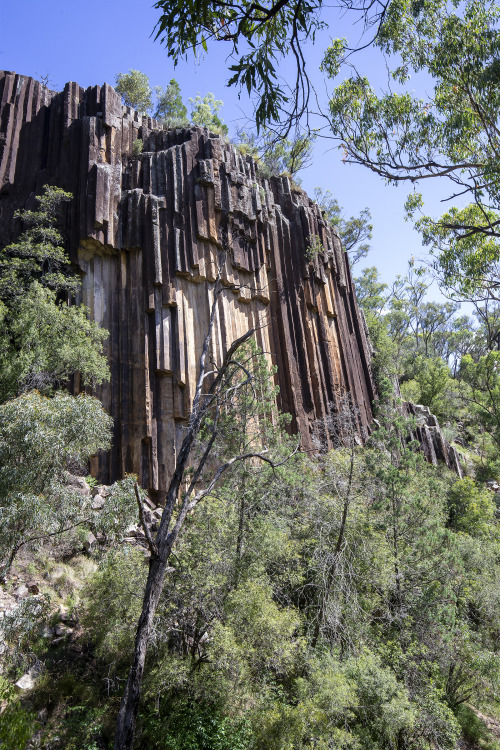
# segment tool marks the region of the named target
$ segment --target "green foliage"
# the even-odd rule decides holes
[[[296,176],[299,171],[309,166],[313,145],[317,134],[297,132],[293,138],[280,137],[269,130],[264,130],[259,138],[254,132],[249,134],[245,131],[239,131],[236,146],[241,153],[252,156],[258,164],[260,175],[266,179],[284,174],[289,175],[299,185]]]
[[[122,97],[124,104],[133,108],[142,114],[148,114],[152,109],[152,90],[147,75],[138,70],[131,69],[126,73],[118,73],[115,79],[115,89]]]
[[[415,226],[422,234],[423,244],[431,248],[431,254],[436,256],[432,266],[437,277],[444,287],[452,291],[455,295],[466,299],[485,298],[494,293],[499,268],[500,250],[494,227],[499,224],[499,214],[482,206],[473,204],[461,209],[453,208],[436,221],[426,216],[416,222]],[[492,227],[489,233],[483,232],[485,221]]]
[[[310,261],[315,259],[319,255],[324,253],[325,249],[320,239],[316,234],[310,238],[306,251],[306,258]]]
[[[134,632],[131,624],[136,621],[139,615],[146,573],[146,569],[142,562],[144,556],[139,550],[127,548],[125,551],[111,550],[103,559],[99,568],[94,575],[86,584],[84,592],[85,603],[82,613],[82,621],[86,628],[88,637],[94,645],[98,654],[108,660],[120,663],[127,658],[133,644]]]
[[[84,384],[93,387],[109,379],[109,369],[103,353],[102,343],[108,333],[87,318],[88,312],[84,306],[71,306],[57,301],[56,292],[41,286],[39,282],[33,282],[26,295],[14,301],[7,313],[7,308],[0,308],[0,340],[4,339],[5,345],[0,357],[0,401],[15,397],[20,392],[35,388],[48,394],[55,387],[63,387],[73,373],[79,372]]]
[[[411,703],[407,692],[391,670],[382,667],[377,658],[372,654],[367,653],[351,662],[347,668],[347,675],[356,685],[357,706],[353,710],[360,727],[360,747],[367,749],[373,747],[397,747],[397,743],[404,734],[410,734],[415,720],[415,710]]]
[[[140,139],[136,139],[133,143],[133,153],[134,155],[138,155],[142,152],[143,148],[143,141]]]
[[[37,198],[39,205],[38,209],[17,212],[26,228],[18,240],[1,251],[0,270],[0,342],[2,346],[0,357],[0,402],[16,396],[21,392],[35,388],[48,393],[55,387],[63,387],[74,372],[79,371],[85,384],[94,386],[108,379],[109,371],[101,347],[106,334],[96,323],[88,321],[86,307],[69,306],[60,299],[62,293],[75,293],[81,282],[72,269],[62,244],[62,237],[56,225],[63,204],[71,199],[71,195],[57,188],[45,186],[43,194]]]
[[[457,480],[447,492],[448,522],[450,527],[457,531],[461,531],[472,536],[485,536],[491,532],[491,525],[494,518],[495,506],[491,498],[491,492],[486,489],[477,486],[469,476],[463,479]]]
[[[372,366],[372,370],[375,382],[377,386],[379,402],[383,404],[392,396],[394,389],[394,382],[398,374],[397,367],[397,356],[396,347],[390,335],[386,320],[378,314],[366,308],[364,300],[362,304],[365,312],[365,316],[371,343],[373,347]]]
[[[372,238],[373,227],[371,223],[371,214],[368,208],[363,209],[358,217],[344,218],[342,207],[329,191],[324,191],[320,188],[316,188],[314,194],[315,199],[330,223],[336,227],[345,250],[349,256],[351,267],[366,258],[371,247],[367,241]]]
[[[138,744],[139,748],[161,748],[161,750],[250,750],[253,746],[249,723],[243,719],[235,720],[222,714],[216,706],[191,701],[185,697],[169,702],[168,706],[161,705],[157,714],[152,713],[144,720],[142,734]]]
[[[63,246],[62,235],[56,227],[63,204],[71,200],[73,196],[59,188],[45,185],[43,194],[37,197],[38,210],[21,210],[16,212],[15,217],[21,220],[25,229],[17,241],[0,250],[0,299],[9,304],[13,300],[25,294],[33,281],[38,280],[40,284],[59,292],[64,291],[73,293],[80,287],[79,279],[75,275]]]
[[[469,388],[471,393],[464,393],[464,398],[476,411],[482,423],[489,427],[492,439],[498,447],[500,443],[500,375],[499,371],[500,361],[500,352],[492,351],[475,362],[470,355],[466,355],[462,360],[460,371],[460,377]]]
[[[316,136],[309,133],[300,134],[296,134],[293,139],[285,138],[278,138],[269,131],[265,131],[261,148],[262,159],[265,166],[269,171],[271,175],[278,176],[285,173],[294,178],[299,171],[307,167],[310,162],[312,149],[314,142]]]
[[[248,0],[241,2],[208,2],[204,0],[192,0],[181,5],[171,0],[157,0],[155,7],[161,12],[156,28],[156,38],[166,47],[168,55],[176,62],[192,51],[207,50],[209,39],[229,43],[234,55],[234,63],[229,69],[233,75],[227,83],[258,95],[255,117],[258,131],[270,121],[278,121],[281,109],[295,105],[294,110],[300,109],[302,95],[307,99],[307,85],[301,65],[299,68],[296,88],[291,95],[280,83],[278,72],[279,60],[290,54],[300,55],[300,46],[304,39],[314,40],[316,30],[322,27],[318,14],[323,0],[309,0],[305,3],[297,0],[283,3],[266,2],[257,6]],[[245,48],[245,52],[239,53],[238,46],[240,42]]]
[[[367,78],[355,73],[336,88],[330,103],[330,120],[334,133],[342,142],[345,162],[363,164],[394,184],[436,177],[451,181],[454,194],[467,196],[472,203],[464,208],[453,208],[437,220],[425,217],[417,222],[425,243],[437,254],[434,269],[443,284],[457,294],[483,296],[494,288],[498,262],[498,210],[500,206],[499,133],[498,55],[500,47],[498,28],[499,10],[496,3],[484,0],[449,5],[443,0],[433,0],[416,6],[411,0],[393,0],[383,19],[376,44],[383,52],[396,58],[398,66],[391,74],[403,90],[378,94]],[[434,91],[424,100],[404,90],[412,72],[428,74],[433,80]],[[422,197],[415,193],[406,204],[409,217],[422,207]],[[337,44],[336,55],[330,50],[326,57],[342,58],[342,49]]]
[[[420,399],[419,403],[430,408],[431,412],[439,416],[443,413],[442,406],[442,399],[443,395],[449,386],[450,376],[449,369],[441,357],[425,357],[419,354],[414,361],[414,377],[419,387]]]
[[[465,704],[461,704],[456,711],[456,716],[464,736],[469,742],[486,750],[498,750],[499,745],[498,742],[493,741],[484,722],[477,715],[471,707]]]
[[[223,122],[219,116],[219,112],[223,104],[222,100],[216,100],[213,93],[208,93],[203,97],[199,94],[194,98],[188,99],[192,106],[191,111],[191,121],[196,126],[203,127],[227,135],[228,131],[228,127]]]
[[[387,297],[386,292],[388,285],[380,281],[378,270],[374,267],[364,268],[359,277],[354,280],[355,284],[357,302],[362,308],[365,313],[381,313],[387,301]]]
[[[74,397],[60,393],[49,399],[34,391],[0,405],[0,507],[1,523],[0,546],[2,561],[2,576],[7,572],[17,552],[22,546],[40,541],[82,522],[86,505],[81,497],[65,484],[65,470],[68,465],[83,465],[92,454],[109,447],[111,421],[97,400],[89,396]]]
[[[0,702],[2,705],[2,712],[0,715],[0,746],[1,750],[25,750],[28,742],[38,727],[34,713],[24,708],[16,698],[14,686],[4,677],[0,675]]]
[[[155,87],[157,102],[154,117],[163,120],[168,127],[184,127],[189,124],[187,117],[187,109],[183,103],[180,87],[178,82],[172,78],[165,90],[160,86]]]

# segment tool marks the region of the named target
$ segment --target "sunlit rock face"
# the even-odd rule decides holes
[[[75,196],[67,210],[65,229],[70,257],[82,270],[82,299],[95,319],[110,331],[107,348],[112,377],[97,394],[115,421],[113,449],[95,461],[94,470],[107,484],[127,472],[137,473],[145,487],[161,492],[172,471],[190,409],[202,340],[206,332],[219,258],[227,250],[222,275],[225,288],[218,307],[211,354],[219,361],[234,339],[255,326],[258,343],[277,367],[278,408],[293,415],[290,430],[301,433],[304,447],[312,447],[315,424],[334,412],[344,394],[349,393],[359,412],[359,433],[363,439],[370,430],[374,392],[365,326],[355,298],[349,267],[335,230],[324,222],[320,211],[304,192],[293,188],[286,177],[263,179],[253,159],[241,155],[226,139],[202,129],[163,130],[159,124],[122,105],[119,95],[108,85],[85,89],[69,82],[61,93],[49,91],[31,78],[0,71],[0,245],[5,245],[21,228],[13,218],[14,210],[34,205],[34,197],[47,184],[61,186]],[[318,237],[324,251],[310,259],[309,247]]]

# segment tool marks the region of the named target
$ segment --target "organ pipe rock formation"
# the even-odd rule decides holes
[[[62,92],[52,92],[30,77],[0,71],[0,246],[4,246],[22,230],[14,211],[32,207],[45,184],[57,185],[75,196],[66,209],[64,231],[71,260],[82,272],[82,300],[93,318],[110,332],[106,345],[112,378],[97,394],[115,421],[112,451],[95,459],[93,471],[107,484],[129,472],[137,473],[143,486],[161,493],[172,472],[190,410],[201,344],[207,328],[220,249],[228,249],[211,353],[219,362],[235,338],[255,326],[258,343],[277,368],[278,408],[293,415],[290,430],[301,433],[304,447],[312,447],[315,426],[338,409],[344,394],[349,394],[359,413],[359,433],[363,440],[371,429],[374,392],[366,327],[355,297],[348,261],[334,228],[325,221],[318,206],[285,176],[265,180],[253,158],[243,155],[223,137],[200,128],[171,130],[123,105],[120,97],[108,84],[86,88],[68,82]],[[313,258],[307,249],[312,245],[321,249]],[[143,147],[139,154],[133,144],[140,139]]]

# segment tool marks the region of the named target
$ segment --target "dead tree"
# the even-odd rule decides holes
[[[237,351],[254,333],[256,329],[251,329],[232,343],[219,367],[208,369],[208,356],[218,301],[223,289],[219,273],[215,286],[210,319],[199,362],[199,372],[187,431],[177,458],[175,469],[167,491],[165,506],[157,535],[154,541],[146,524],[143,525],[151,554],[142,610],[137,627],[133,659],[119,712],[114,746],[114,750],[132,750],[147,648],[169,558],[187,517],[205,497],[209,495],[225,472],[238,462],[254,459],[266,462],[274,467],[285,462],[275,464],[269,456],[265,446],[258,452],[239,453],[224,461],[214,468],[209,479],[203,474],[219,432],[221,413],[228,406],[237,391],[251,382],[252,374],[245,364],[236,359]],[[179,494],[185,480],[189,461],[195,444],[202,430],[205,437],[204,445],[185,494],[179,503]],[[139,506],[141,510],[141,501],[137,490]],[[200,489],[200,479],[204,483]]]

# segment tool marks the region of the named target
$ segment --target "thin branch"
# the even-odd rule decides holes
[[[146,538],[148,546],[150,550],[151,554],[156,556],[158,552],[157,548],[152,538],[150,530],[145,520],[143,504],[142,503],[137,482],[135,482],[134,488],[138,506],[139,510],[139,514],[140,522]]]

